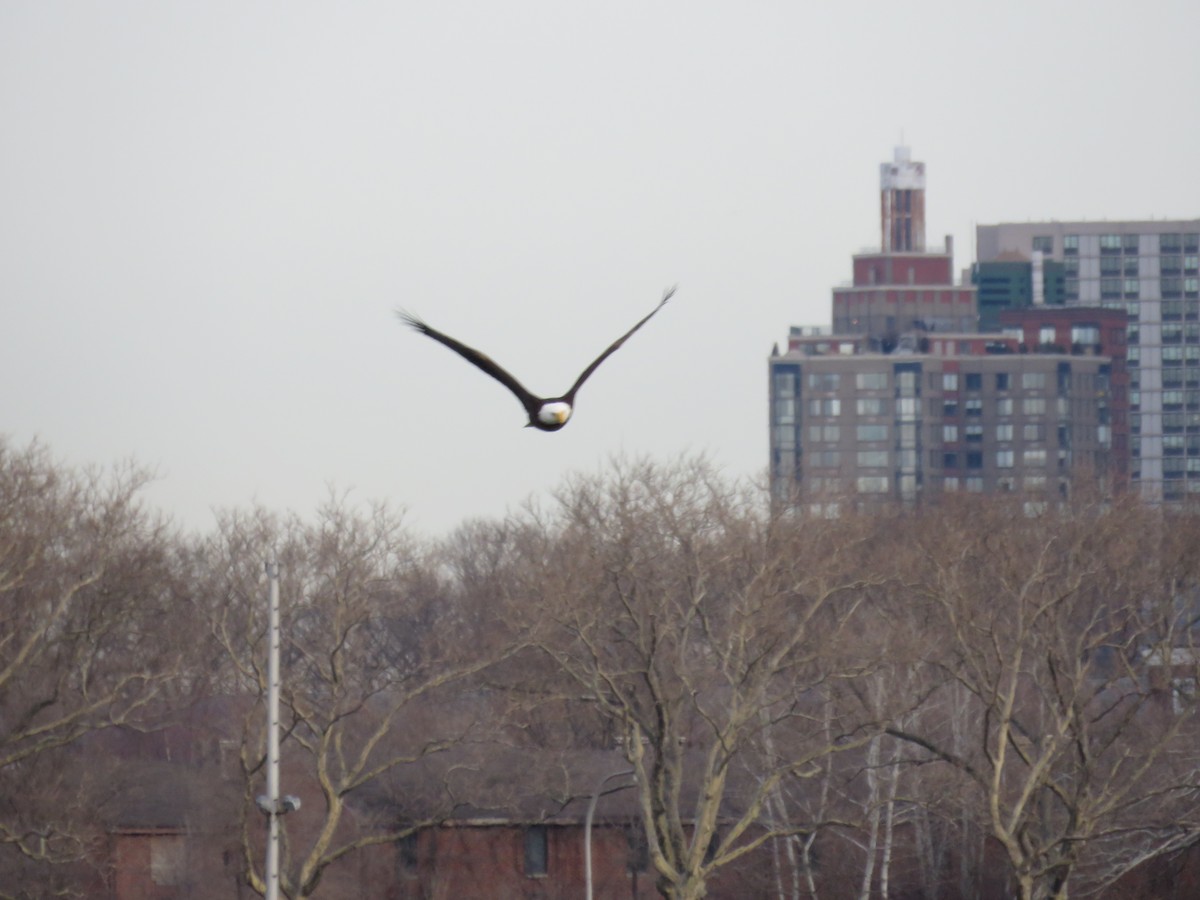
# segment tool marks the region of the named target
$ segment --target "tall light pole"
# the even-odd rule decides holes
[[[283,814],[300,808],[300,799],[293,796],[280,797],[279,776],[280,753],[279,730],[279,711],[281,682],[280,667],[280,651],[281,639],[278,564],[272,559],[265,564],[269,587],[267,718],[267,754],[266,765],[267,793],[256,798],[257,805],[268,817],[268,835],[264,876],[266,887],[265,900],[279,900],[279,818]]]
[[[279,900],[279,824],[280,808],[279,777],[279,760],[280,639],[281,635],[279,601],[278,568],[277,562],[273,559],[265,564],[269,581],[269,640],[268,673],[267,771],[268,839],[266,851],[266,900]]]
[[[586,900],[593,900],[592,850],[591,833],[593,820],[596,807],[605,785],[611,780],[619,777],[633,775],[635,770],[629,769],[612,773],[604,777],[597,785],[589,800],[585,818],[584,851]],[[613,792],[633,787],[634,782],[614,789]]]

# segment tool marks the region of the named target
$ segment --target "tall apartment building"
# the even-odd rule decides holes
[[[1063,264],[1063,297],[1068,306],[1100,306],[1124,311],[1128,317],[1128,387],[1130,478],[1142,497],[1148,501],[1173,503],[1200,497],[1200,219],[1109,222],[1052,222],[987,225],[976,228],[979,265],[1018,255],[1043,258]]]
[[[1079,356],[1100,356],[1108,359],[1106,392],[1098,392],[1095,398],[1098,428],[1104,443],[1110,445],[1108,471],[1113,489],[1124,490],[1129,486],[1130,472],[1129,389],[1130,380],[1127,362],[1127,317],[1123,310],[1082,306],[1070,307],[1045,305],[1028,308],[1016,308],[1000,312],[998,325],[1004,334],[1020,341],[1020,352],[1046,352]]]
[[[1107,477],[1112,469],[1114,411],[1111,399],[1115,348],[1123,351],[1123,320],[1102,309],[1027,323],[1021,318],[1002,322],[1003,333],[979,333],[975,288],[953,282],[952,245],[948,238],[944,253],[924,250],[925,174],[923,164],[912,162],[906,148],[898,148],[893,163],[881,166],[881,249],[853,256],[853,285],[833,289],[833,334],[793,329],[786,352],[770,359],[770,468],[774,495],[825,510],[843,503],[891,501],[914,504],[949,491],[985,492],[1019,490],[1046,497],[1062,495],[1084,471]],[[1117,353],[1117,372],[1124,372],[1123,353]],[[1031,292],[1029,312],[1040,315]]]
[[[1111,358],[1097,355],[1073,356],[1068,353],[1021,353],[1017,338],[947,335],[921,345],[928,352],[853,350],[854,342],[833,336],[794,336],[787,353],[770,359],[772,485],[776,497],[822,506],[847,502],[898,501],[910,505],[948,491],[988,492],[1017,490],[1053,496],[1067,493],[1071,478],[1082,472],[1108,473],[1112,438],[1106,400],[1110,388]]]

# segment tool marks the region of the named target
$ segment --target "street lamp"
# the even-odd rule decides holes
[[[266,852],[265,876],[266,888],[265,900],[279,900],[279,816],[300,809],[300,799],[293,795],[280,796],[279,777],[280,758],[279,725],[279,714],[281,679],[280,668],[280,648],[281,638],[278,566],[273,558],[265,564],[269,582],[269,637],[267,717],[267,794],[256,797],[256,805],[268,818],[268,836]]]
[[[593,892],[591,830],[596,806],[606,784],[613,779],[634,774],[634,770],[626,769],[606,775],[597,785],[589,800],[585,820],[584,849],[586,900],[592,900]],[[612,792],[623,790],[636,785],[635,781],[628,784],[615,788]]]

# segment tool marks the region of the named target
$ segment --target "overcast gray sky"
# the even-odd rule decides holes
[[[831,286],[849,278],[851,254],[878,242],[878,168],[902,137],[927,165],[929,242],[955,235],[958,269],[970,263],[973,224],[1031,219],[1189,217],[1200,216],[1200,4],[1193,0],[849,3],[555,2],[461,3],[56,2],[0,3],[0,380],[4,391],[0,430],[20,444],[37,437],[68,463],[108,463],[132,456],[159,473],[148,499],[192,528],[208,528],[215,508],[252,503],[309,512],[331,486],[407,508],[412,525],[436,535],[473,516],[493,517],[618,453],[664,459],[704,451],[733,475],[759,476],[766,466],[766,355],[792,324],[828,323]],[[554,394],[677,282],[677,297],[593,376],[578,397],[576,418],[556,435],[527,429],[515,398],[442,347],[401,327],[392,313],[400,305],[492,355],[537,393]]]

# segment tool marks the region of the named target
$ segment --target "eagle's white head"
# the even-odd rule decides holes
[[[556,401],[543,404],[537,414],[540,422],[547,425],[562,425],[568,420],[572,412],[571,406],[567,403],[560,401]]]

